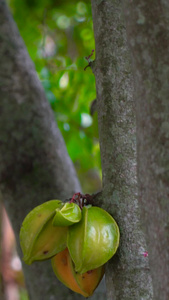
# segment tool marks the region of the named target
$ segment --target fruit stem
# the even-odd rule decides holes
[[[69,199],[69,203],[77,203],[75,204],[79,205],[80,209],[82,210],[82,209],[85,205],[90,204],[92,199],[93,199],[93,196],[89,194],[82,194],[79,192],[77,193],[76,193],[72,196],[73,197]]]

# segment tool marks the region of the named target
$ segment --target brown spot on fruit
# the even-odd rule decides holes
[[[66,266],[67,265],[67,261],[66,257],[63,257],[61,260],[64,266],[65,265]]]

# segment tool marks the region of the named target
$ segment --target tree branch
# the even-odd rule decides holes
[[[144,257],[143,253],[147,248],[143,234],[140,225],[140,215],[138,207],[137,194],[136,169],[135,128],[135,111],[133,97],[132,80],[130,66],[130,61],[126,41],[126,33],[123,18],[121,1],[101,1],[92,0],[92,10],[93,16],[96,47],[96,56],[95,65],[93,69],[96,78],[97,100],[97,106],[99,125],[99,129],[103,178],[103,194],[104,208],[109,211],[116,220],[120,228],[121,237],[119,250],[108,265],[106,275],[108,299],[121,300],[152,299],[152,293],[151,278],[149,272],[148,257]]]

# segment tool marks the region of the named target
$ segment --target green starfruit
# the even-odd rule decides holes
[[[20,242],[22,250],[24,255],[23,259],[25,263],[30,264],[36,260],[44,260],[49,258],[53,256],[66,248],[67,233],[68,227],[54,227],[52,224],[55,213],[57,208],[61,208],[64,204],[58,200],[51,200],[36,207],[27,215],[22,224],[20,232]]]
[[[55,256],[54,256],[51,261],[52,261],[52,266],[56,276],[63,284],[75,292],[87,297],[91,296],[101,280],[104,274],[104,266],[102,266],[98,268],[82,274],[77,273],[74,269],[74,265],[70,256],[68,249],[67,248]]]
[[[53,225],[56,226],[69,226],[80,221],[81,219],[81,210],[77,204],[73,203],[66,202],[63,207],[59,208],[56,208],[56,213],[53,219]]]
[[[119,243],[119,229],[117,224],[110,214],[101,208],[92,206],[93,207],[83,207],[82,214],[82,218],[80,222],[69,227],[68,232],[67,246],[69,250],[70,255],[75,265],[75,271],[81,274],[93,269],[95,269],[106,263],[115,253],[118,247]]]

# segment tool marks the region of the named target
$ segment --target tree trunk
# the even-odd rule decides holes
[[[142,212],[142,218],[147,240],[151,272],[153,281],[154,295],[154,300],[165,299],[169,299],[169,25],[168,21],[169,11],[169,1],[138,1],[134,1],[124,1],[125,5],[125,13],[130,47],[132,56],[135,87],[137,126],[138,169],[139,189],[139,200],[141,204]]]
[[[149,273],[148,258],[143,255],[147,248],[142,230],[140,226],[140,214],[138,206],[136,182],[135,120],[135,111],[132,94],[133,94],[129,55],[126,43],[126,33],[122,13],[121,0],[115,1],[109,0],[105,1],[97,0],[92,0],[92,8],[96,49],[96,59],[92,67],[96,78],[97,103],[101,154],[103,178],[103,194],[104,208],[109,211],[116,220],[120,228],[121,237],[119,250],[107,266],[106,279],[108,300],[132,300],[141,299],[148,300],[152,299],[152,291],[151,278]]]
[[[2,194],[4,203],[13,226],[20,256],[22,256],[19,244],[19,233],[22,222],[28,212],[34,207],[50,199],[61,199],[70,198],[73,194],[81,189],[72,163],[67,153],[63,139],[59,131],[39,80],[15,24],[7,8],[4,0],[0,0],[0,100],[0,187]],[[83,297],[71,291],[58,282],[52,270],[50,260],[42,263],[38,262],[28,267],[23,263],[24,272],[29,295],[31,300],[78,299],[82,299]],[[100,292],[100,296],[92,297],[92,299],[103,299],[104,295]]]

